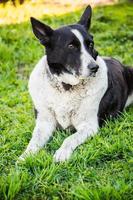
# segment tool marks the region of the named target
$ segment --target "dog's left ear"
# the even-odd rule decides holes
[[[79,24],[83,25],[86,29],[87,30],[89,30],[91,22],[92,10],[90,5],[88,5],[85,10],[81,17],[81,18],[78,23]]]
[[[45,46],[49,44],[50,40],[51,37],[54,31],[52,28],[36,19],[32,17],[31,18],[30,17],[31,21],[33,32],[35,35],[39,40],[41,44],[45,45]]]

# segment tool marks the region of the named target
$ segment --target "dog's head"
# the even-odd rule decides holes
[[[93,37],[88,31],[90,27],[92,11],[89,5],[85,10],[78,23],[72,25],[64,26],[55,30],[39,21],[33,18],[31,20],[33,31],[35,35],[39,40],[41,44],[45,46],[47,56],[47,60],[49,67],[50,72],[57,77],[58,80],[67,84],[74,85],[78,84],[80,81],[80,79],[85,79],[93,75],[97,72],[99,67],[96,62],[96,59],[98,54],[94,48],[94,44]]]

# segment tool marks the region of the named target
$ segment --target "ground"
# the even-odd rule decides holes
[[[125,110],[117,120],[113,121],[108,121],[95,137],[87,141],[75,150],[69,161],[61,164],[53,163],[53,157],[54,153],[60,146],[65,138],[72,133],[57,129],[54,135],[48,143],[36,156],[28,158],[24,164],[16,165],[17,160],[26,147],[30,139],[35,122],[32,102],[28,92],[27,84],[29,75],[34,66],[43,54],[43,49],[32,34],[31,27],[29,22],[24,22],[20,24],[8,25],[1,25],[0,30],[0,120],[0,200],[5,199],[25,200],[38,199],[64,199],[106,200],[114,200],[118,199],[129,200],[133,199],[133,108],[132,106]],[[112,56],[118,59],[127,65],[133,66],[133,3],[125,3],[116,5],[100,7],[94,9],[91,32],[94,34],[95,44],[97,49],[101,55]],[[42,20],[54,28],[64,24],[77,22],[83,9],[77,11],[56,17],[43,16]]]

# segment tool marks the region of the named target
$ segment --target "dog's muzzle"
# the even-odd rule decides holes
[[[91,73],[96,73],[98,71],[99,67],[97,64],[93,63],[92,63],[88,65],[88,69],[89,69]]]

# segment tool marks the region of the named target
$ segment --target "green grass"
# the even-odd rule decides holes
[[[45,147],[34,157],[28,158],[24,164],[20,165],[15,165],[16,161],[26,147],[31,137],[32,131],[35,123],[34,119],[33,106],[27,89],[28,78],[34,66],[43,54],[43,49],[33,35],[31,30],[30,23],[25,23],[20,24],[1,26],[0,31],[0,121],[0,200],[5,199],[25,200],[38,199],[52,199],[56,200],[61,199],[109,200],[114,200],[118,199],[129,200],[133,199],[133,107],[128,108],[117,120],[108,122],[99,132],[99,134],[76,149],[69,161],[61,164],[57,164],[53,162],[53,154],[59,148],[63,141],[70,133],[65,131],[57,130],[53,137]],[[121,4],[112,6],[96,8],[94,12],[91,31],[94,35],[96,46],[101,55],[112,56],[119,59],[125,64],[133,66],[133,3],[129,4]],[[44,16],[42,19],[48,24],[55,28],[61,25],[71,23],[77,22],[82,11],[77,12],[58,17],[52,17]]]

